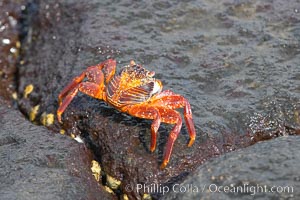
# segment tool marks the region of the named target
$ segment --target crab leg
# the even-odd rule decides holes
[[[155,116],[151,129],[152,130],[152,134],[151,147],[156,141],[157,130],[160,125],[156,125],[157,121],[171,124],[175,124],[175,125],[171,131],[170,135],[169,135],[164,154],[163,161],[161,165],[161,169],[165,168],[168,163],[170,159],[174,143],[178,136],[180,132],[182,125],[182,120],[180,114],[180,113],[175,110],[170,109],[166,109],[163,107],[158,107],[158,108],[147,106],[148,105],[142,106],[134,106],[134,108],[130,112],[131,115],[147,119],[153,119],[153,116]],[[153,126],[157,128],[154,132],[152,128]],[[159,118],[157,118],[157,117],[156,113],[159,113]],[[153,109],[157,111],[153,112]]]
[[[58,97],[59,105],[63,104],[62,103],[62,99],[66,97],[70,92],[71,90],[73,93],[73,89],[85,78],[86,74],[86,72],[81,73],[79,76],[78,76],[73,79],[60,93]]]
[[[96,68],[95,67],[91,68],[91,66],[89,69],[84,72],[84,77],[82,74],[73,80],[62,92],[59,96],[59,101],[61,101],[61,98],[65,96],[65,97],[57,111],[57,117],[59,122],[61,123],[61,116],[67,107],[71,102],[78,92],[79,91],[95,98],[102,99],[103,97],[103,90],[104,86],[103,81],[104,77],[103,73]],[[77,83],[75,82],[81,79],[82,81],[85,76],[89,78],[87,79],[91,81],[92,82],[85,82]],[[69,92],[70,87],[71,88],[72,88],[71,92]]]
[[[130,115],[135,116],[140,118],[149,119],[154,119],[154,120],[151,125],[151,139],[150,150],[152,153],[155,149],[156,148],[157,134],[161,121],[161,116],[157,109],[155,108],[144,105],[140,105],[136,106],[133,106],[129,109],[127,111]]]
[[[184,110],[184,118],[186,122],[188,130],[188,132],[190,136],[190,140],[188,144],[188,147],[192,146],[192,144],[193,144],[195,140],[196,134],[195,128],[193,120],[192,115],[191,107],[188,101],[185,98],[184,103],[185,103]]]
[[[177,111],[169,109],[168,110],[164,110],[164,113],[160,114],[162,115],[162,121],[166,123],[174,124],[175,122],[175,125],[171,131],[171,132],[169,135],[167,143],[165,149],[163,161],[160,167],[161,169],[165,168],[168,163],[170,159],[174,143],[178,136],[180,132],[182,125],[182,120],[180,115]]]
[[[79,91],[88,95],[95,98],[103,99],[105,95],[103,95],[104,85],[104,79],[107,83],[111,79],[115,72],[116,65],[116,61],[112,59],[109,59],[95,66],[88,67],[85,71],[78,76],[73,79],[62,91],[59,95],[58,100],[60,106],[57,111],[57,117],[59,122],[61,122],[61,116],[67,107],[71,102],[78,92]],[[82,82],[86,76],[88,80],[87,82]]]
[[[86,71],[79,76],[73,79],[73,80],[62,92],[59,96],[60,98],[64,96],[66,96],[65,98],[60,105],[60,106],[57,111],[57,117],[59,122],[61,123],[61,116],[67,107],[71,102],[78,92],[78,90],[86,94],[95,98],[102,99],[103,95],[102,92],[103,94],[104,83],[103,85],[104,76],[101,70],[99,70],[95,67],[89,67]],[[86,82],[76,83],[76,81],[83,80],[85,76],[86,77],[87,77],[90,82]],[[71,88],[72,88],[71,92],[67,91]],[[61,101],[61,99],[58,100]]]
[[[161,121],[161,117],[159,113],[159,112],[156,111],[156,116],[154,117],[156,117],[154,121],[152,122],[151,129],[151,140],[150,151],[153,152],[154,152],[155,148],[156,148],[157,134],[158,130],[160,126]]]
[[[105,81],[107,82],[111,79],[115,72],[116,65],[116,61],[112,59],[105,60],[107,61],[102,62],[95,66],[91,66],[89,67],[82,73],[78,76],[73,79],[60,93],[58,97],[59,105],[61,105],[62,101],[62,99],[66,97],[69,93],[71,91],[81,82],[83,81],[86,76],[90,82],[99,83],[99,80],[97,80],[97,76],[103,76],[100,74],[103,74],[101,70],[103,69],[103,71],[105,75]],[[102,78],[101,80],[104,78],[100,77]]]
[[[192,118],[192,114],[191,107],[189,103],[184,97],[173,92],[169,90],[165,90],[154,97],[154,98],[151,105],[155,107],[165,107],[172,110],[184,107],[184,118],[186,122],[187,127],[190,138],[190,140],[188,144],[189,147],[194,143],[196,135],[196,133],[193,120]]]
[[[67,107],[71,102],[74,97],[76,96],[77,92],[78,92],[78,86],[76,86],[77,88],[75,88],[72,85],[73,89],[70,93],[69,92],[63,101],[62,100],[62,104],[60,98],[59,101],[60,105],[57,111],[57,118],[60,123],[62,123],[61,118],[62,113],[64,112]]]
[[[161,168],[165,168],[168,163],[169,162],[173,147],[174,143],[177,138],[182,126],[182,120],[180,114],[176,110],[168,109],[167,110],[164,106],[156,107],[151,104],[149,105],[141,105],[131,106],[131,108],[127,110],[128,113],[133,116],[146,119],[154,119],[154,120],[151,126],[151,145],[150,150],[153,151],[155,150],[157,133],[159,126],[161,122],[172,124],[176,124],[175,125],[171,131],[166,146],[164,155],[163,162],[161,165]]]
[[[78,84],[65,98],[60,106],[57,111],[57,117],[59,122],[61,123],[61,116],[67,107],[71,102],[78,92],[79,91],[88,95],[95,98],[102,99],[103,94],[102,89],[103,91],[103,87],[100,85],[93,83],[87,82],[83,82]]]
[[[161,122],[172,124],[175,124],[170,134],[166,145],[163,162],[161,165],[161,168],[165,168],[169,161],[172,151],[174,143],[177,138],[182,126],[182,119],[179,113],[175,109],[184,107],[184,116],[187,126],[190,137],[190,142],[189,140],[188,146],[190,146],[194,143],[196,135],[193,121],[192,116],[191,107],[188,101],[183,97],[169,90],[167,90],[158,94],[151,99],[151,102],[149,102],[145,105],[135,105],[131,106],[127,109],[123,110],[124,112],[128,112],[130,115],[146,119],[154,119],[154,120],[151,126],[151,133],[152,137],[150,150],[154,151],[156,143],[156,139],[157,131]]]

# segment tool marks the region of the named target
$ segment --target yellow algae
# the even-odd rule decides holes
[[[98,182],[100,181],[100,178],[101,168],[98,162],[94,160],[92,160],[91,165],[91,170],[93,175]]]
[[[61,129],[60,132],[60,134],[64,135],[65,134],[65,130],[63,129]]]
[[[47,114],[46,117],[46,126],[52,125],[54,121],[54,114],[50,113],[51,114]]]
[[[107,186],[104,186],[105,190],[110,193],[114,194],[113,190]]]
[[[50,113],[50,114],[43,113],[41,119],[41,123],[45,126],[49,126],[53,124],[54,122],[54,114]]]
[[[44,112],[41,117],[41,119],[40,119],[42,124],[45,126],[46,126],[46,115],[48,115]]]
[[[125,200],[129,200],[128,196],[125,194],[124,193],[123,198]]]
[[[110,188],[115,189],[117,189],[120,185],[121,183],[122,182],[108,175],[107,176],[107,184]]]
[[[40,105],[37,105],[31,109],[29,116],[30,121],[34,121],[36,117],[36,115],[38,112]]]
[[[34,87],[32,84],[28,84],[30,85],[27,85],[24,91],[24,98],[28,98],[28,95],[33,91]]]
[[[17,41],[15,46],[17,46],[15,47],[19,49],[21,46],[21,45],[20,41]]]
[[[151,200],[152,199],[150,195],[151,194],[145,194],[147,193],[143,194],[143,200]]]

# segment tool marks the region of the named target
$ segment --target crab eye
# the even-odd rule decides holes
[[[150,71],[146,74],[150,77],[152,77],[156,74],[155,73],[154,71]]]

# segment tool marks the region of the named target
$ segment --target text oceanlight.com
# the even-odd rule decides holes
[[[294,190],[293,186],[278,186],[262,185],[256,184],[258,185],[251,185],[247,183],[241,185],[234,185],[222,186],[214,184],[206,185],[205,184],[201,186],[192,184],[188,184],[184,185],[176,184],[169,186],[164,185],[160,184],[152,184],[148,185],[142,184],[137,184],[134,188],[130,185],[125,185],[125,189],[128,193],[134,190],[138,193],[142,192],[143,193],[149,193],[147,194],[156,193],[165,194],[170,192],[179,193],[202,193],[206,192],[217,193],[239,193],[244,194],[255,195],[259,193],[288,193],[293,194]]]

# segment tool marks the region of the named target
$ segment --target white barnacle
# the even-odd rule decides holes
[[[76,141],[79,143],[84,143],[80,136],[76,135],[74,139]]]

